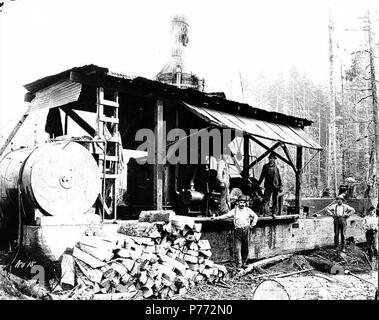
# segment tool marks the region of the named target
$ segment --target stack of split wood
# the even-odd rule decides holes
[[[61,282],[62,286],[79,286],[93,293],[93,299],[127,299],[139,297],[148,298],[169,298],[176,294],[183,295],[190,288],[201,282],[215,283],[225,277],[227,271],[225,267],[214,263],[210,258],[212,254],[210,245],[208,240],[201,240],[201,224],[196,224],[192,218],[183,216],[171,216],[168,223],[155,222],[147,224],[156,224],[153,230],[154,237],[138,236],[138,229],[145,235],[146,228],[120,228],[123,233],[130,229],[133,235],[118,233],[111,237],[91,236],[84,236],[73,249],[72,255],[64,254],[62,262],[62,273]]]

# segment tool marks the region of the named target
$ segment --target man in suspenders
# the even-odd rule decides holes
[[[217,217],[213,218],[215,220],[222,220],[230,218],[234,218],[234,237],[235,257],[237,265],[237,268],[245,267],[249,252],[249,243],[250,229],[256,225],[258,218],[257,214],[249,208],[245,206],[247,201],[246,196],[241,195],[237,201],[237,205],[231,210],[229,212]]]
[[[355,213],[355,209],[351,207],[346,204],[343,204],[344,196],[340,195],[336,197],[337,203],[333,204],[326,208],[326,212],[333,217],[334,221],[334,243],[337,249],[339,245],[339,237],[341,237],[341,251],[345,253],[345,235],[347,223],[345,222],[350,215]]]

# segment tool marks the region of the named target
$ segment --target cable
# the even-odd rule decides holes
[[[314,215],[319,213],[323,211],[328,207],[337,201],[335,200],[334,200],[322,209],[312,214]]]

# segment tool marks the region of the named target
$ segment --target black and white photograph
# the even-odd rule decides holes
[[[102,0],[0,0],[0,300],[121,301],[141,306],[140,317],[152,318],[231,317],[237,313],[238,303],[251,307],[263,300],[329,301],[378,300],[379,129],[378,110],[379,63],[379,2],[372,0],[219,0]]]

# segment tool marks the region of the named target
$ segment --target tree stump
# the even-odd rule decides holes
[[[253,294],[253,300],[328,300],[332,299],[330,292],[323,286],[322,282],[327,280],[321,279],[317,279],[310,277],[302,277],[308,279],[305,281],[299,281],[299,278],[295,277],[296,278],[282,278],[263,281],[262,283],[257,286]]]

